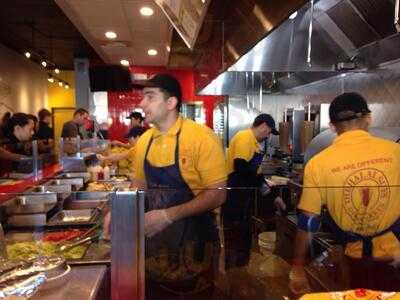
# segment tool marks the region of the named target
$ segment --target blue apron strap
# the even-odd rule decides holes
[[[373,245],[372,240],[376,237],[380,236],[388,232],[392,231],[396,237],[400,240],[400,218],[392,225],[387,229],[370,236],[363,236],[352,232],[344,231],[339,227],[333,219],[329,212],[324,220],[324,221],[332,231],[341,244],[345,246],[348,243],[360,241],[362,242],[362,258],[368,258],[372,257],[372,253]]]

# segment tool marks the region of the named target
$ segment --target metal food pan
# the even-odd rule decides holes
[[[55,226],[59,225],[63,226],[68,225],[88,225],[92,224],[97,218],[99,214],[97,213],[95,209],[78,209],[74,210],[65,210],[61,211],[54,216],[48,221],[47,226]]]

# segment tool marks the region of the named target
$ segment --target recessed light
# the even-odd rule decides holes
[[[154,14],[154,10],[152,8],[148,7],[142,7],[140,10],[141,15],[146,16],[150,16]]]
[[[44,68],[47,66],[47,62],[46,61],[42,61],[41,64]]]
[[[25,51],[25,55],[28,59],[29,58],[31,57],[31,53],[27,51],[26,53]]]
[[[289,19],[293,20],[294,19],[297,17],[297,11],[293,13],[289,16]]]
[[[118,36],[117,35],[115,32],[111,31],[107,31],[105,34],[105,36],[109,39],[114,39]]]
[[[148,55],[153,56],[157,55],[158,53],[159,52],[155,49],[150,49],[147,51]]]
[[[171,49],[170,50],[170,46],[167,46],[166,48],[169,53]]]
[[[60,72],[61,71],[57,68],[55,68],[54,71],[56,74],[59,74]]]
[[[121,59],[123,60],[120,60],[121,65],[125,66],[129,66],[130,64],[128,60],[125,59]]]

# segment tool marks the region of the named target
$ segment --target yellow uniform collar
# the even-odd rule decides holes
[[[343,142],[346,143],[350,141],[354,141],[354,139],[367,137],[370,136],[370,133],[364,130],[352,130],[342,134],[335,138],[333,142],[334,144],[343,143]]]
[[[183,119],[181,116],[179,116],[176,121],[174,125],[165,133],[164,134],[154,127],[153,138],[156,138],[162,135],[176,136],[182,125]]]

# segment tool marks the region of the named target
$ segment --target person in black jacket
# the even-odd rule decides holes
[[[51,112],[49,110],[45,109],[41,109],[38,113],[39,121],[38,130],[36,134],[38,140],[53,140],[54,138],[54,133],[53,128],[50,127],[52,116]]]

